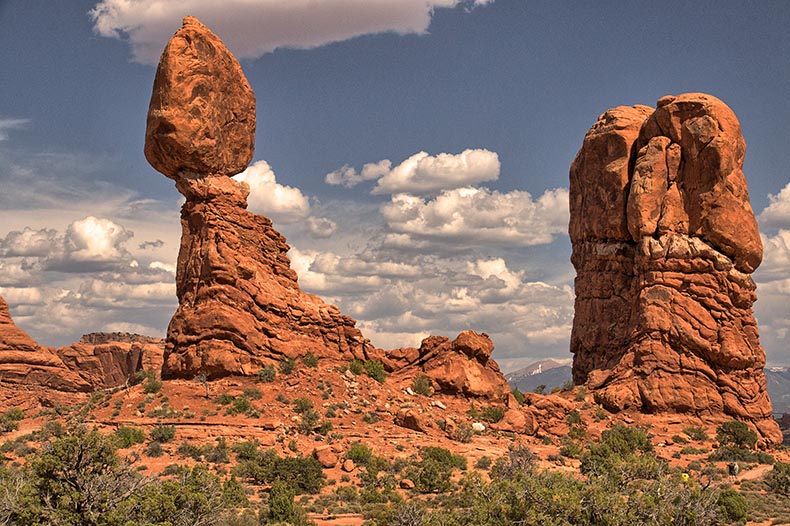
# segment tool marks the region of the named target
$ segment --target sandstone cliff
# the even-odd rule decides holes
[[[763,369],[766,361],[751,308],[757,296],[751,274],[761,261],[762,247],[742,168],[746,148],[737,118],[723,102],[709,95],[692,93],[660,99],[656,110],[644,106],[618,107],[603,113],[587,134],[570,170],[570,234],[573,246],[572,261],[577,271],[575,315],[571,340],[574,380],[595,390],[596,400],[612,410],[633,408],[648,412],[681,412],[735,418],[753,423],[768,442],[782,441],[772,414]]]

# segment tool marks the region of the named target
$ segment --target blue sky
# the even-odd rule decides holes
[[[217,9],[209,0],[97,0],[85,1],[1,0],[0,15],[0,289],[18,323],[43,343],[61,346],[92,330],[133,330],[162,335],[175,307],[172,269],[178,249],[180,197],[170,181],[150,168],[142,155],[145,120],[157,55],[187,13],[200,17],[238,55],[259,102],[255,165],[246,177],[261,197],[251,197],[251,209],[271,216],[294,248],[291,255],[304,287],[326,297],[358,320],[366,335],[385,348],[414,343],[428,333],[453,335],[466,327],[490,333],[496,344],[495,356],[507,370],[542,357],[566,357],[573,299],[569,241],[566,234],[568,169],[587,129],[605,109],[622,104],[652,104],[663,95],[702,90],[723,99],[740,118],[748,149],[745,170],[766,246],[766,262],[755,275],[760,299],[756,310],[770,363],[790,363],[786,335],[790,317],[790,174],[790,35],[789,2],[575,2],[511,0],[326,0],[309,8],[303,0],[226,1]]]

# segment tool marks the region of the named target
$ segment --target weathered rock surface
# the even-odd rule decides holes
[[[244,170],[252,159],[254,148],[255,120],[255,98],[251,88],[238,63],[219,38],[193,17],[185,17],[183,25],[169,41],[161,57],[154,83],[147,122],[145,149],[146,158],[156,169],[170,178],[177,179],[188,173],[234,175]]]
[[[486,399],[493,402],[507,402],[510,393],[510,389],[496,362],[491,357],[494,345],[487,335],[468,330],[461,332],[455,340],[440,336],[431,336],[423,340],[416,353],[409,349],[399,349],[385,354],[384,364],[394,372],[396,378],[412,380],[417,374],[424,374],[430,379],[434,389],[438,392]]]
[[[50,349],[42,346],[37,343],[24,331],[15,325],[10,315],[8,306],[4,299],[0,296],[0,382],[31,387],[45,387],[61,391],[72,392],[87,392],[92,390],[92,385],[73,371],[69,370],[62,360]]]
[[[268,218],[246,211],[249,187],[229,177],[243,170],[252,158],[255,126],[254,96],[236,60],[213,33],[189,16],[163,52],[152,95],[145,146],[146,157],[157,170],[176,181],[176,187],[186,198],[181,217],[183,231],[177,267],[178,309],[169,325],[163,372],[164,377],[191,377],[202,373],[211,378],[234,374],[254,374],[261,366],[284,357],[292,358],[312,352],[319,358],[365,358],[366,349],[372,347],[355,326],[355,321],[315,296],[302,292],[286,255],[289,249],[284,237],[275,230]]]
[[[125,333],[92,333],[82,337],[79,342],[57,349],[57,353],[66,366],[78,374],[96,389],[115,387],[126,383],[140,370],[151,370],[159,374],[163,365],[164,339]]]
[[[762,246],[742,170],[745,145],[736,116],[722,101],[708,95],[694,93],[660,99],[656,111],[644,106],[620,107],[605,112],[588,132],[570,171],[570,233],[573,246],[572,261],[577,271],[575,314],[571,343],[574,382],[587,384],[595,393],[596,400],[612,410],[633,408],[648,412],[685,412],[731,417],[753,423],[768,443],[782,441],[772,417],[763,369],[765,358],[751,309],[756,296],[751,273],[761,262]]]

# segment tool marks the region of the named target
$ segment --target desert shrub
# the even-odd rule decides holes
[[[276,399],[279,402],[287,406],[290,402],[288,398],[284,395],[285,394],[281,392],[277,394]]]
[[[686,444],[689,442],[687,438],[681,435],[673,435],[671,438],[674,443],[679,444]]]
[[[218,405],[230,405],[235,400],[234,396],[227,393],[223,393],[216,398],[215,401]]]
[[[348,370],[354,374],[358,376],[362,374],[366,370],[362,361],[358,359],[354,359],[349,363]]]
[[[427,375],[423,374],[419,374],[413,379],[411,387],[413,392],[417,394],[425,396],[429,396],[433,393],[433,389],[432,384],[430,379]]]
[[[215,446],[210,448],[206,453],[205,456],[206,461],[214,464],[225,463],[229,463],[230,461],[229,453],[227,443],[225,437],[219,437]]]
[[[573,381],[574,380],[566,380],[568,381],[564,382],[561,388],[562,391],[571,391],[574,389],[575,385]]]
[[[364,369],[368,376],[380,383],[384,382],[386,377],[386,373],[383,365],[380,361],[374,360],[368,360],[364,362]]]
[[[687,435],[691,439],[697,441],[704,441],[708,439],[707,433],[702,427],[698,426],[689,426],[684,428],[683,429],[683,433]]]
[[[517,388],[513,388],[511,392],[516,399],[519,404],[519,405],[523,405],[525,401],[525,397],[523,393]]]
[[[491,470],[491,476],[498,479],[513,480],[519,479],[534,472],[537,464],[537,458],[529,449],[522,445],[510,445],[507,455],[498,459],[494,464]]]
[[[717,440],[721,446],[733,445],[739,448],[743,448],[754,449],[758,438],[756,432],[749,428],[749,426],[743,422],[737,421],[728,421],[720,425],[717,429]]]
[[[780,462],[776,462],[771,471],[765,476],[765,483],[773,493],[776,493],[781,495],[790,496],[790,463]]]
[[[244,397],[250,400],[259,400],[264,396],[261,390],[254,387],[244,389],[243,394]]]
[[[773,464],[775,461],[774,457],[767,453],[759,451],[755,451],[730,444],[719,447],[707,459],[715,461],[753,463],[768,464]]]
[[[122,449],[131,447],[136,444],[140,444],[145,442],[146,436],[144,431],[138,428],[126,426],[120,426],[114,433],[115,442],[117,446]]]
[[[163,454],[163,450],[160,442],[156,441],[152,441],[147,445],[145,450],[145,454],[150,457],[161,457]]]
[[[363,416],[363,420],[364,422],[369,424],[373,424],[379,421],[380,420],[380,416],[376,412],[372,411],[367,411]]]
[[[588,445],[588,450],[581,456],[581,472],[589,477],[599,477],[620,487],[635,479],[656,479],[663,468],[663,464],[656,458],[652,444],[644,431],[638,428],[617,424],[602,433],[601,441]]]
[[[18,429],[19,423],[25,416],[23,411],[17,408],[13,408],[4,412],[0,417],[0,433],[10,432]]]
[[[421,448],[420,455],[423,460],[429,460],[434,461],[445,467],[452,469],[457,468],[457,469],[466,470],[467,466],[467,459],[461,455],[454,454],[449,450],[445,448],[433,446]]]
[[[463,443],[470,443],[474,435],[474,431],[472,427],[466,423],[462,422],[457,424],[455,428],[453,428],[449,434],[449,439]]]
[[[309,399],[303,398],[297,398],[293,400],[294,410],[298,413],[302,414],[313,409],[313,403]]]
[[[722,518],[729,523],[743,521],[747,518],[748,505],[745,497],[732,488],[726,488],[720,492],[717,500],[717,504]]]
[[[276,377],[276,371],[273,365],[269,364],[259,370],[257,374],[258,380],[263,383],[270,383],[274,381]]]
[[[372,450],[366,445],[360,442],[355,442],[350,445],[345,457],[346,458],[352,460],[355,464],[364,465],[368,462],[373,455]]]
[[[302,434],[309,435],[314,432],[320,419],[320,414],[316,411],[312,409],[309,409],[301,413],[297,428]]]
[[[587,388],[584,386],[580,386],[577,391],[575,397],[576,402],[580,402],[584,401],[587,393]]]
[[[568,413],[566,420],[569,425],[576,425],[581,424],[581,416],[579,412],[575,410],[573,410]]]
[[[283,482],[293,489],[297,495],[305,493],[312,494],[319,492],[326,478],[321,465],[317,460],[311,457],[290,457],[284,458],[280,457],[272,450],[252,452],[253,458],[242,460],[232,469],[235,475],[251,481],[257,484],[271,484],[277,481]]]
[[[482,470],[489,470],[492,464],[492,460],[487,456],[481,456],[475,464],[475,469]]]
[[[176,452],[179,456],[191,458],[199,462],[203,460],[204,455],[206,455],[213,449],[211,445],[197,446],[185,440],[177,449]]]
[[[539,394],[544,394],[545,390],[547,386],[543,384],[540,384],[542,385],[538,385],[534,390],[534,393]]]
[[[166,443],[172,441],[175,436],[176,429],[174,425],[158,425],[152,429],[149,436],[151,440],[157,442],[162,443]]]
[[[505,412],[504,408],[491,406],[485,407],[478,410],[472,402],[470,409],[466,412],[472,419],[484,421],[491,423],[496,423],[502,420]]]
[[[138,382],[142,382],[143,388],[143,392],[147,394],[153,394],[157,393],[161,390],[162,384],[161,380],[158,379],[155,372],[150,370],[140,370],[135,374],[135,378]]]
[[[285,358],[280,362],[279,369],[280,373],[287,375],[291,374],[295,370],[296,364],[295,360],[291,358]]]
[[[316,368],[318,365],[318,359],[312,351],[308,351],[302,358],[302,361],[304,365],[310,368]]]

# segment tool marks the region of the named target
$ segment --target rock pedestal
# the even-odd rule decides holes
[[[153,89],[146,133],[145,154],[152,166],[176,182],[176,187],[186,198],[181,217],[183,231],[177,267],[177,293],[180,305],[168,328],[163,373],[164,377],[193,377],[201,373],[210,378],[234,374],[254,374],[264,365],[285,357],[294,358],[310,352],[320,358],[363,358],[370,345],[355,326],[355,321],[315,296],[302,292],[286,255],[289,249],[284,237],[275,230],[268,218],[246,211],[249,186],[229,178],[245,169],[253,157],[255,125],[255,97],[237,61],[220,40],[194,17],[187,17],[162,54]]]
[[[693,93],[660,99],[656,110],[644,106],[618,107],[603,113],[587,134],[570,170],[570,234],[573,247],[572,261],[577,271],[575,314],[571,342],[574,382],[587,384],[595,393],[596,400],[612,410],[632,408],[647,412],[685,412],[750,421],[768,442],[782,441],[771,411],[764,373],[765,358],[751,308],[757,296],[751,274],[762,261],[762,245],[742,169],[745,145],[737,118],[723,102],[709,95]]]

